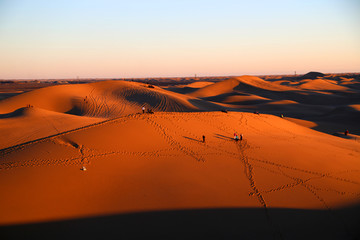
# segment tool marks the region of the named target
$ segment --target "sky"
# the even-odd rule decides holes
[[[282,74],[306,73],[310,71],[318,71],[326,73],[360,72],[360,0],[188,0],[12,0],[0,0],[0,79],[45,79],[78,78],[119,78],[164,77],[215,76],[224,76]]]

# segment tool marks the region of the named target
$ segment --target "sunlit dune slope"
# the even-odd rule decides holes
[[[72,129],[88,125],[105,120],[101,118],[95,118],[65,114],[34,107],[27,107],[25,108],[21,108],[8,114],[0,115],[0,148],[4,148],[45,137],[63,132]]]
[[[238,94],[240,95],[231,95],[227,97],[224,98],[222,102],[226,103],[239,104],[249,104],[254,103],[265,102],[270,101],[270,99],[255,95],[248,94],[246,95],[241,94],[243,95]]]
[[[246,236],[253,236],[252,228],[272,238],[274,234],[296,240],[300,231],[306,239],[331,238],[335,236],[351,236],[357,227],[355,219],[360,212],[348,212],[346,216],[336,209],[353,204],[358,204],[360,193],[360,143],[355,132],[360,114],[355,81],[335,91],[333,86],[341,86],[341,82],[318,79],[312,81],[302,80],[295,83],[265,81],[256,77],[244,76],[210,84],[202,83],[162,88],[141,83],[120,81],[105,81],[88,84],[73,84],[40,89],[0,101],[0,183],[0,233],[5,225],[37,223],[62,220],[71,221],[81,218],[85,221],[100,217],[129,214],[198,210],[237,209],[243,212],[237,226],[251,226],[240,229]],[[341,124],[334,135],[320,133],[309,128],[324,129],[323,120],[328,120],[330,124]],[[243,139],[238,141],[233,140],[234,133],[242,134]],[[146,109],[153,109],[154,113],[141,113],[143,105]],[[260,114],[240,112],[245,110],[260,110]],[[300,116],[316,116],[311,119],[293,117],[292,114]],[[299,212],[301,220],[290,214],[295,210]],[[351,131],[349,135],[342,134],[345,127]],[[316,216],[303,214],[316,210]],[[252,219],[253,223],[246,225],[248,219]],[[279,118],[281,112],[286,116]],[[262,114],[268,112],[275,115]]]
[[[331,90],[344,91],[349,90],[349,88],[342,86],[339,85],[334,81],[323,79],[317,79],[315,80],[303,80],[301,81],[299,86],[297,86],[301,89],[316,90]]]
[[[353,104],[348,106],[350,107],[357,111],[360,111],[360,104]]]
[[[198,82],[194,82],[186,85],[186,87],[195,88],[202,88],[206,86],[208,86],[214,84],[213,82],[201,81],[196,81]]]
[[[360,155],[359,151],[360,143],[353,140],[344,139],[314,131],[278,117],[263,114],[222,112],[205,113],[158,113],[152,114],[134,114],[95,126],[43,140],[2,152],[0,167],[0,181],[7,184],[0,184],[0,223],[5,224],[31,222],[146,211],[190,209],[248,207],[265,209],[278,208],[311,209],[324,209],[324,226],[331,226],[341,220],[337,218],[325,218],[331,209],[357,201],[360,193]],[[264,218],[275,222],[276,216],[271,211],[264,211]],[[243,140],[236,143],[233,139],[233,133],[243,134]],[[205,134],[205,144],[201,139]],[[80,171],[83,166],[87,171]]]

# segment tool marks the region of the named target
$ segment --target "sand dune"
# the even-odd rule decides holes
[[[198,82],[191,83],[186,85],[186,87],[195,88],[201,88],[214,84],[213,82],[201,81],[196,81]],[[183,85],[182,87],[184,87]]]
[[[263,102],[270,101],[270,99],[254,95],[233,95],[226,97],[222,102],[226,103],[241,104],[252,103],[259,102]]]
[[[326,80],[322,79],[317,79],[315,80],[303,80],[301,85],[299,85],[299,88],[303,89],[316,90],[338,90],[343,91],[350,90],[346,87],[337,85],[335,81]]]
[[[360,104],[353,104],[348,106],[350,107],[357,111],[360,111]]]
[[[140,112],[142,106],[159,111],[178,111],[195,110],[195,107],[188,103],[185,96],[179,96],[173,93],[169,94],[164,90],[157,88],[148,88],[146,84],[135,83],[120,81],[106,81],[94,83],[71,85],[63,85],[40,89],[13,97],[0,102],[0,113],[7,113],[30,104],[31,105],[48,110],[57,112],[96,117],[113,117],[133,113]]]
[[[45,137],[63,132],[69,130],[92,124],[103,120],[105,119],[99,118],[83,117],[68,114],[64,114],[34,107],[29,108],[21,108],[8,114],[0,115],[0,130],[2,134],[0,136],[0,148],[4,148]]]
[[[294,239],[355,239],[358,235],[358,226],[360,186],[360,143],[357,133],[360,109],[357,89],[348,85],[341,87],[341,80],[333,82],[318,78],[311,81],[296,80],[296,84],[288,86],[276,81],[266,81],[256,77],[244,76],[210,84],[196,83],[183,86],[159,87],[137,82],[107,81],[85,84],[64,85],[39,89],[0,101],[0,175],[0,236],[9,239],[24,236],[50,238],[60,231],[60,236],[71,239],[86,238],[142,238],[152,236],[165,236],[169,238],[198,238],[202,236],[236,239],[243,237],[250,239],[265,238]],[[174,88],[188,88],[198,89],[183,95]],[[154,110],[154,114],[140,112],[142,106]],[[243,134],[243,141],[233,140],[234,133]],[[349,135],[342,134],[346,127],[351,127]],[[336,90],[329,87],[340,86]],[[318,93],[319,89],[327,94]],[[251,113],[260,110],[259,114]]]
[[[357,123],[360,120],[358,114],[353,112],[349,106],[359,102],[359,81],[352,77],[351,84],[344,84],[344,77],[335,76],[326,76],[317,76],[314,80],[299,78],[287,78],[283,79],[275,77],[273,80],[263,80],[257,77],[245,76],[230,79],[201,88],[188,94],[213,103],[228,109],[236,111],[258,111],[266,113],[278,115],[282,114],[294,118],[300,118],[306,121],[315,122],[319,130],[331,133],[342,131],[346,128],[351,128],[356,134],[360,134],[360,129]],[[348,109],[340,116],[336,110],[337,108]],[[334,119],[328,118],[329,114],[334,114]]]
[[[360,193],[359,164],[359,143],[314,131],[275,116],[249,113],[159,113],[155,114],[136,114],[113,121],[29,145],[19,150],[10,151],[2,155],[0,181],[8,183],[0,186],[0,192],[6,193],[0,200],[1,224],[26,223],[132,212],[168,210],[223,208],[258,208],[265,209],[263,217],[269,218],[269,222],[258,219],[264,224],[259,224],[259,230],[268,226],[275,228],[272,224],[279,225],[281,234],[292,234],[292,228],[283,228],[283,221],[276,222],[277,216],[271,213],[270,208],[313,209],[324,209],[324,217],[329,214],[328,210],[356,202]],[[319,226],[330,226],[338,224],[342,219],[338,216],[324,220]],[[244,134],[244,140],[239,142],[232,140],[234,131]],[[202,134],[206,134],[206,143],[201,142]],[[84,165],[88,171],[80,170]],[[349,233],[355,230],[350,226]],[[335,232],[344,230],[336,228]]]
[[[95,83],[71,85],[63,85],[39,89],[10,98],[6,99],[0,103],[0,128],[3,134],[0,138],[0,147],[8,147],[12,145],[21,143],[90,124],[101,121],[107,118],[112,118],[140,112],[143,106],[154,111],[174,111],[178,112],[199,110],[200,109],[189,102],[190,98],[184,95],[178,95],[159,88],[149,88],[144,84],[119,81],[105,81]]]
[[[223,94],[228,93],[234,90],[241,90],[247,87],[251,87],[275,91],[295,90],[291,88],[286,86],[280,86],[272,84],[261,79],[257,77],[249,76],[243,76],[241,77],[233,78],[204,87],[190,94],[191,96],[200,97],[210,97]]]

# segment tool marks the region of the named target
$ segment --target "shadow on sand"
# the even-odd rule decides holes
[[[0,226],[0,239],[4,240],[11,239],[127,239],[148,239],[153,237],[163,239],[359,239],[359,230],[360,210],[359,206],[329,211],[325,210],[309,210],[268,208],[269,220],[264,208],[232,208],[159,211],[84,218],[60,221],[8,226]]]
[[[219,134],[215,134],[215,138],[217,138],[223,140],[230,141],[234,141],[234,139],[232,137],[226,136]]]
[[[203,143],[201,142],[203,141],[196,139],[190,137],[184,136],[183,136],[183,138],[194,141],[199,142]]]

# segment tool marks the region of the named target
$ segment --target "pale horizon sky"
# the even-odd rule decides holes
[[[360,0],[256,0],[252,1],[230,0],[136,0],[128,1],[98,0],[0,0],[0,79],[32,79],[85,78],[172,77],[207,76],[223,76],[275,74],[301,74],[311,71],[318,71],[326,73],[360,72]]]

